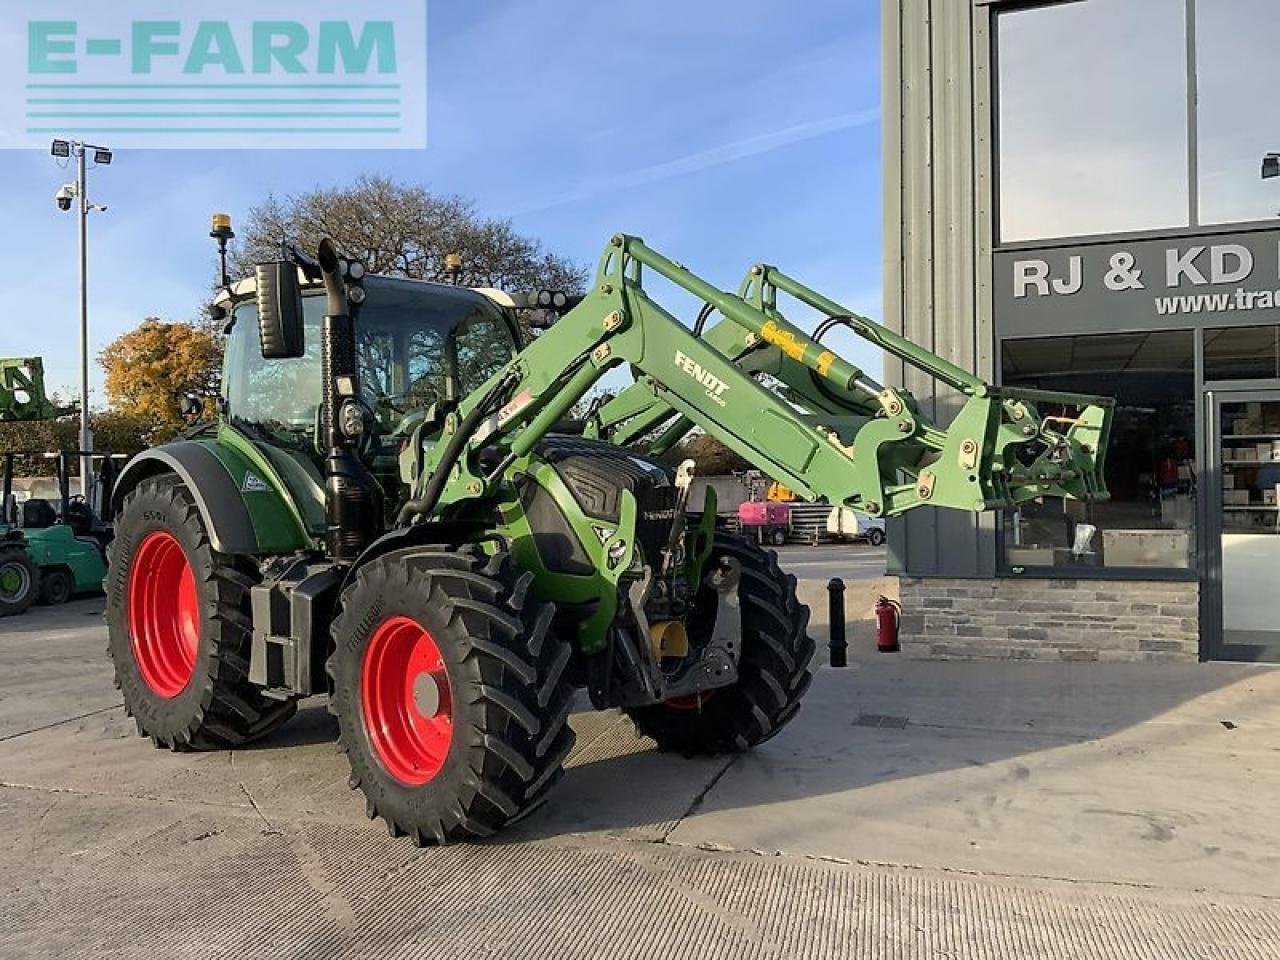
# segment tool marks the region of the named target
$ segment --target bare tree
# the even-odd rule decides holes
[[[456,252],[463,259],[459,282],[468,286],[486,286],[517,292],[546,288],[581,293],[588,276],[584,266],[543,250],[540,241],[518,234],[507,220],[485,218],[476,212],[473,202],[460,197],[436,195],[422,187],[397,182],[385,177],[363,176],[347,187],[322,188],[282,198],[272,196],[250,211],[248,223],[232,256],[238,274],[247,275],[255,262],[278,258],[282,240],[297,242],[310,253],[324,236],[332,237],[343,252],[362,261],[372,272],[440,282],[449,279],[445,266],[445,255]]]

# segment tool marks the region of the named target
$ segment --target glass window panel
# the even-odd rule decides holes
[[[1234,222],[1275,218],[1280,210],[1280,180],[1263,180],[1260,175],[1261,159],[1267,152],[1280,151],[1280,97],[1276,97],[1275,50],[1280,33],[1280,4],[1274,0],[1198,0],[1196,19],[1200,217],[1203,223]]]
[[[324,298],[308,297],[304,299],[304,334],[305,354],[302,358],[264,359],[261,354],[256,302],[244,302],[235,310],[235,320],[227,341],[224,368],[224,388],[228,415],[237,424],[269,437],[277,444],[302,452],[314,453],[322,390],[320,358],[321,350],[321,328],[325,305]]]
[[[1221,467],[1221,564],[1223,639],[1227,645],[1253,647],[1280,643],[1280,627],[1274,614],[1275,573],[1280,564],[1280,422],[1280,400],[1221,401],[1218,408]]]
[[[1098,504],[1056,500],[1028,504],[1005,520],[1004,568],[1067,567],[1076,575],[1092,570],[1145,568],[1190,569],[1195,555],[1195,504],[1196,500],[1194,335],[1192,331],[1159,331],[1146,333],[1008,340],[1002,343],[1002,368],[1004,385],[1115,396],[1117,405],[1106,465],[1106,480],[1112,499]],[[1042,406],[1042,413],[1056,412]]]
[[[1080,0],[1001,13],[998,17],[999,203],[1002,242],[1188,225],[1186,40],[1184,0]]]
[[[1267,379],[1280,377],[1280,327],[1272,325],[1260,326],[1206,329],[1204,333],[1204,380],[1209,381],[1248,379]]]

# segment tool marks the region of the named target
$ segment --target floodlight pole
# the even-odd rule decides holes
[[[90,486],[92,471],[92,440],[89,417],[89,351],[88,318],[87,233],[89,206],[87,190],[86,148],[82,142],[75,146],[78,164],[77,173],[77,184],[79,251],[81,381],[80,398],[80,425],[79,436],[81,491],[86,503],[92,504]]]

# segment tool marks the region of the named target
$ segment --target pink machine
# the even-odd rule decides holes
[[[791,519],[791,509],[788,503],[761,501],[749,501],[741,504],[738,509],[739,521],[744,533],[753,533],[760,542],[780,545],[785,543],[789,534]]]

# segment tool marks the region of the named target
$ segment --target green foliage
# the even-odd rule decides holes
[[[25,452],[49,452],[78,449],[79,420],[73,416],[55,420],[0,423],[0,451]],[[144,417],[112,411],[91,414],[90,425],[94,435],[94,451],[132,455],[170,437],[158,434],[154,424]],[[46,461],[23,458],[15,461],[15,475],[20,476],[47,476],[53,473],[53,467]],[[78,475],[78,461],[72,461],[72,473]]]

